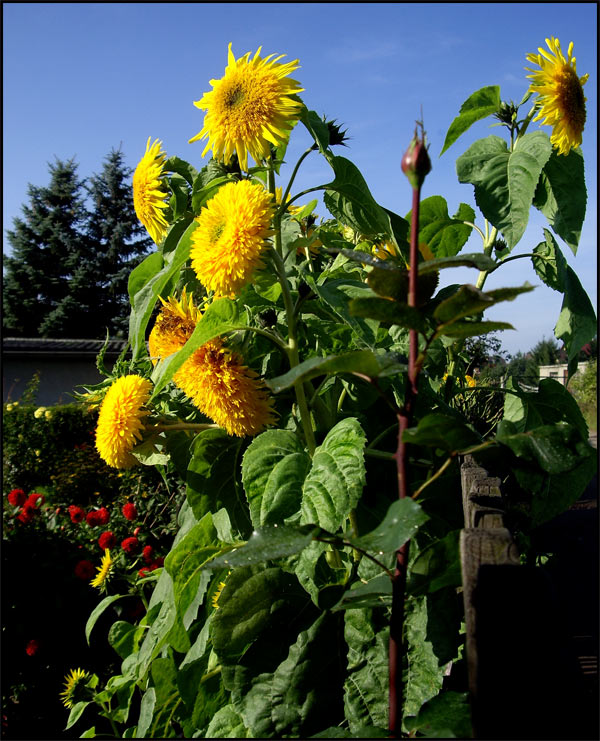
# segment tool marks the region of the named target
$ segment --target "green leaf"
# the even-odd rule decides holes
[[[570,266],[567,266],[565,277],[565,286],[564,297],[560,314],[554,332],[557,339],[562,340],[568,355],[569,369],[569,378],[574,374],[576,367],[577,355],[583,346],[597,335],[597,321],[595,312],[590,300],[582,286],[577,276]]]
[[[533,496],[531,510],[532,526],[536,527],[545,522],[549,521],[566,510],[579,499],[598,470],[598,462],[595,453],[584,458],[573,468],[568,471],[550,476],[547,490]]]
[[[551,378],[540,380],[537,393],[528,395],[532,403],[542,419],[547,423],[551,423],[559,421],[564,421],[576,427],[579,431],[583,439],[587,439],[589,433],[587,424],[576,400],[563,384]]]
[[[229,332],[242,329],[246,326],[244,316],[236,302],[227,298],[221,298],[214,301],[207,307],[189,339],[181,349],[167,358],[162,359],[155,368],[152,377],[154,388],[151,399],[155,397],[194,351],[210,340]]]
[[[280,626],[286,626],[311,602],[294,575],[283,572],[280,568],[263,568],[254,571],[251,567],[242,567],[232,571],[219,598],[219,609],[213,613],[211,628],[214,649],[221,662],[228,664],[237,664],[254,642],[263,634],[271,640],[280,632]]]
[[[252,522],[255,527],[270,524],[282,524],[289,517],[299,511],[302,497],[302,487],[311,463],[310,458],[296,434],[286,430],[267,430],[253,440],[245,452],[242,463],[242,478],[249,505]]]
[[[286,557],[295,554],[307,547],[311,541],[314,533],[319,532],[318,528],[308,526],[296,528],[275,525],[269,526],[263,526],[255,530],[247,542],[231,549],[203,565],[207,569],[230,568],[253,565],[267,561]]]
[[[427,324],[422,314],[418,309],[399,302],[384,298],[369,296],[368,297],[352,299],[349,303],[349,310],[351,315],[372,319],[382,322],[386,322],[411,329],[415,329],[422,334],[426,332]]]
[[[545,241],[538,244],[533,251],[532,263],[536,273],[547,286],[561,293],[565,293],[566,283],[566,274],[568,265],[554,238],[548,230],[544,228]]]
[[[386,727],[388,722],[388,700],[389,674],[388,659],[389,627],[374,619],[375,611],[367,608],[345,610],[344,615],[345,624],[344,635],[348,648],[347,678],[344,684],[344,701],[345,713],[351,733],[357,733],[364,726],[370,725]]]
[[[83,733],[80,736],[80,738],[95,738],[96,736],[96,731],[95,726],[92,726],[92,727],[88,729]]]
[[[174,593],[179,613],[184,614],[196,596],[201,580],[202,569],[207,563],[214,556],[229,548],[229,546],[218,541],[211,514],[207,513],[197,525],[193,526],[181,541],[170,551],[165,560],[165,568],[173,579]],[[209,584],[206,580],[204,588]]]
[[[301,110],[300,119],[314,140],[322,154],[327,154],[329,146],[329,130],[327,125],[316,112],[303,107]]]
[[[461,203],[457,212],[453,218],[449,216],[447,203],[442,196],[432,196],[420,202],[419,213],[419,227],[418,242],[426,244],[437,258],[451,257],[457,255],[466,243],[472,231],[472,227],[465,224],[464,221],[475,222],[475,211],[468,204]],[[406,219],[410,223],[412,211],[407,214]]]
[[[276,669],[270,681],[256,685],[245,699],[245,717],[252,717],[250,728],[254,737],[307,737],[328,722],[343,721],[342,692],[342,667],[336,651],[331,649],[338,643],[339,617],[328,613],[322,613],[311,627],[300,633],[296,641],[290,647],[288,656]]]
[[[496,262],[490,257],[482,253],[463,253],[465,254],[454,256],[437,258],[433,260],[426,261],[419,263],[418,269],[419,275],[436,271],[446,268],[459,267],[471,267],[479,270],[492,271],[496,266]]]
[[[366,607],[379,607],[390,604],[392,599],[393,584],[391,579],[386,573],[382,573],[365,583],[359,582],[355,582],[350,589],[345,592],[340,600],[333,608],[333,610],[339,610],[352,609]]]
[[[165,259],[165,263],[160,272],[156,273],[143,284],[131,298],[132,308],[129,325],[129,339],[132,347],[133,359],[138,358],[146,352],[145,335],[147,326],[159,296],[163,296],[163,292],[168,285],[170,280],[178,273],[181,267],[188,260],[192,235],[197,225],[194,221],[187,228],[179,240],[176,249]]]
[[[544,168],[535,195],[534,204],[546,217],[551,227],[569,246],[575,255],[576,253],[585,216],[587,195],[584,171],[584,160],[580,148],[570,150],[567,155],[560,155],[554,149]]]
[[[408,647],[407,654],[407,668],[405,672],[405,700],[404,711],[405,715],[417,715],[423,703],[436,696],[442,687],[444,667],[440,667],[429,632],[429,623],[426,597],[418,597],[407,600],[405,611],[405,628]]]
[[[500,107],[500,88],[497,86],[486,86],[475,92],[462,104],[459,114],[452,122],[447,133],[440,156],[474,123],[498,111]]]
[[[304,482],[301,512],[301,524],[315,523],[332,532],[338,529],[359,500],[365,482],[364,447],[366,443],[366,437],[358,421],[352,417],[341,421],[330,430],[321,445],[315,450],[310,471]]]
[[[497,441],[506,446],[517,456],[527,461],[536,463],[544,470],[551,474],[556,474],[571,470],[577,466],[583,458],[594,454],[594,449],[581,436],[580,432],[573,426],[565,422],[559,422],[553,425],[543,425],[526,432],[516,433],[504,421],[499,424],[496,437]]]
[[[467,449],[482,442],[482,438],[457,418],[439,413],[431,413],[421,419],[417,427],[405,430],[402,438],[404,442],[420,445],[431,446],[453,453]]]
[[[186,179],[175,173],[169,180],[169,184],[173,194],[169,200],[169,205],[173,213],[173,218],[178,219],[184,215],[187,209],[188,201],[188,191]]]
[[[375,236],[383,233],[392,237],[389,218],[384,210],[374,199],[362,175],[356,166],[344,157],[330,155],[327,159],[335,174],[335,179],[325,187],[324,203],[331,214],[345,225],[366,236]]]
[[[91,704],[89,701],[80,701],[82,702],[75,703],[71,709],[68,720],[65,730],[69,729],[78,721],[86,707]]]
[[[102,600],[93,610],[86,623],[85,632],[86,639],[89,645],[90,634],[92,630],[100,616],[101,616],[108,607],[119,599],[130,596],[132,595],[109,595]]]
[[[397,550],[407,541],[413,537],[419,528],[428,518],[418,503],[409,498],[395,500],[390,506],[382,522],[371,532],[357,538],[353,537],[346,539],[364,550],[381,554]]]
[[[324,285],[318,285],[309,273],[303,276],[311,288],[326,305],[330,307],[337,316],[352,329],[357,345],[374,349],[376,344],[376,337],[378,324],[372,320],[367,320],[352,316],[349,311],[349,300],[372,296],[372,290],[365,284],[356,280],[342,279],[329,280]]]
[[[208,726],[206,733],[206,738],[247,738],[247,730],[240,715],[236,711],[234,705],[229,704],[221,708],[215,713]]]
[[[151,725],[154,713],[154,709],[156,704],[156,691],[154,687],[149,687],[145,692],[141,700],[139,718],[137,726],[136,737],[139,738],[147,738],[147,733]]]
[[[165,162],[163,167],[164,171],[169,172],[176,173],[180,175],[188,182],[190,186],[193,185],[194,180],[198,177],[198,173],[196,169],[187,162],[176,156],[170,156]]]
[[[324,357],[312,357],[280,376],[265,381],[274,394],[291,387],[298,381],[307,381],[319,376],[327,374],[337,375],[343,373],[350,373],[359,374],[373,378],[390,375],[406,371],[406,365],[398,363],[397,356],[392,353],[374,353],[370,350],[359,350],[341,355],[331,355]]]
[[[513,300],[522,293],[533,290],[533,286],[526,284],[521,287],[496,289],[485,293],[474,286],[465,284],[454,294],[437,305],[433,315],[436,320],[441,324],[447,325],[459,319],[479,313],[501,301]]]
[[[138,265],[131,271],[128,281],[128,294],[133,304],[133,298],[143,286],[147,283],[158,273],[162,270],[164,263],[163,255],[159,252],[154,252],[149,255]]]
[[[203,178],[199,177],[194,181],[192,193],[192,209],[194,214],[198,215],[203,207],[211,198],[215,196],[219,189],[224,185],[232,181],[231,176],[227,175],[215,178],[204,185]]]
[[[413,733],[418,732],[427,738],[472,738],[472,731],[468,693],[447,691],[441,693],[423,705],[419,711],[417,717],[405,717],[405,726],[407,731]]]
[[[111,626],[108,636],[108,641],[121,658],[125,658],[133,651],[134,641],[134,637],[139,627],[125,621],[119,620]]]
[[[449,533],[439,540],[435,541],[421,551],[411,566],[408,590],[410,594],[417,595],[435,592],[445,587],[450,586],[456,588],[462,586],[461,564],[459,554],[459,539],[460,531],[456,530]]]
[[[478,322],[458,321],[447,325],[440,325],[436,330],[436,337],[443,336],[447,336],[457,338],[463,338],[480,335],[492,332],[516,329],[510,324],[505,322],[485,321]]]
[[[188,466],[186,478],[186,497],[197,520],[201,520],[208,512],[213,512],[223,507],[227,509],[234,529],[245,537],[251,532],[251,521],[239,479],[239,459],[243,441],[237,437],[229,436],[223,429],[208,429],[202,431],[195,437],[192,447],[192,456]]]
[[[528,222],[530,209],[542,169],[550,156],[552,148],[548,137],[544,132],[539,131],[524,135],[518,140],[512,153],[508,151],[505,141],[499,137],[491,136],[476,142],[456,162],[459,181],[472,183],[475,187],[475,199],[484,216],[502,233],[510,250],[518,243],[524,232]]]

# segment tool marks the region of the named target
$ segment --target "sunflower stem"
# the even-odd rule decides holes
[[[484,247],[483,251],[486,256],[491,256],[496,238],[497,238],[498,231],[496,227],[493,227],[489,235],[484,243]],[[477,289],[481,290],[483,287],[490,271],[482,270],[479,274],[476,285]]]
[[[278,216],[281,216],[287,207],[287,198],[290,192],[293,183],[300,166],[306,157],[313,151],[312,147],[304,152],[300,157],[294,168],[287,186],[285,191],[282,195],[281,204],[278,210]]]
[[[219,425],[210,423],[190,423],[178,422],[180,423],[166,424],[159,424],[146,428],[147,431],[156,432],[179,430],[202,431],[208,429],[219,428]]]

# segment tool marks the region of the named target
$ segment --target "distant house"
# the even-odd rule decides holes
[[[3,402],[19,400],[35,373],[39,371],[39,384],[34,403],[45,406],[72,402],[70,394],[76,386],[98,384],[103,378],[96,367],[96,358],[104,343],[104,340],[15,338],[4,337],[2,341],[2,356]],[[109,369],[126,345],[126,340],[110,340],[106,351],[105,360],[106,365]]]
[[[565,386],[567,382],[568,372],[568,363],[559,363],[561,364],[545,365],[539,366],[539,377],[540,381],[546,378],[552,378]],[[589,361],[578,362],[578,367],[576,373],[583,373]]]

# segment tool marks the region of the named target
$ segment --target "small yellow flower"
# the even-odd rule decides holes
[[[221,594],[223,590],[226,585],[224,581],[220,581],[218,585],[217,589],[212,597],[212,605],[214,609],[219,609],[218,601]]]
[[[35,449],[34,452],[36,457],[39,457],[41,453],[41,450],[39,449]]]
[[[194,103],[197,108],[206,111],[203,129],[189,141],[190,143],[206,138],[207,142],[202,157],[212,148],[214,158],[228,163],[236,151],[242,170],[248,171],[248,154],[259,164],[270,155],[270,145],[277,147],[286,141],[302,107],[302,103],[289,97],[303,91],[298,82],[286,77],[298,68],[298,60],[284,64],[277,63],[283,56],[270,55],[264,59],[260,58],[261,46],[251,60],[250,51],[236,61],[230,43],[228,49],[228,62],[223,78],[211,81],[213,90],[204,94],[202,98]]]
[[[14,403],[8,403],[6,406],[6,410],[10,412],[11,411],[12,411],[14,405],[12,404]]]
[[[117,378],[108,389],[101,406],[96,429],[96,447],[102,459],[109,465],[116,468],[130,468],[138,464],[137,460],[130,452],[142,438],[142,432],[144,428],[143,418],[150,413],[143,409],[151,394],[152,386],[150,381],[138,375],[132,374]]]
[[[82,686],[90,679],[91,675],[87,672],[79,668],[77,669],[72,669],[70,673],[65,676],[65,681],[64,690],[60,693],[61,701],[66,708],[71,709],[78,700],[74,695],[78,694]]]
[[[46,410],[46,408],[42,406],[35,410],[34,415],[35,418],[37,419],[41,418],[44,414]]]
[[[538,94],[539,113],[533,120],[553,127],[551,142],[561,155],[567,155],[571,149],[581,145],[586,118],[586,99],[583,92],[583,86],[589,78],[588,74],[578,77],[576,69],[576,59],[573,55],[573,42],[569,44],[566,60],[563,54],[558,39],[553,37],[545,40],[550,52],[538,47],[539,54],[528,54],[526,58],[530,62],[539,66],[539,70],[524,68],[534,74],[526,76],[532,80],[528,91]]]
[[[44,414],[44,415],[47,420],[51,420],[53,415],[51,410],[46,410]]]
[[[106,590],[106,585],[112,574],[114,562],[113,558],[111,557],[110,550],[107,547],[101,560],[101,564],[97,569],[98,572],[95,578],[90,582],[91,586],[96,587],[102,590]]]
[[[208,202],[196,219],[198,226],[192,235],[192,245],[190,251],[191,264],[198,278],[207,289],[213,290],[218,297],[224,296],[235,297],[250,280],[257,269],[264,267],[261,256],[265,246],[265,239],[272,234],[270,227],[275,205],[271,194],[258,184],[244,180],[225,184]]]
[[[162,186],[163,167],[166,160],[166,153],[161,150],[162,142],[157,139],[150,146],[151,136],[147,140],[146,152],[137,166],[133,176],[133,194],[134,206],[137,217],[145,227],[156,244],[161,243],[169,225],[161,211],[169,206],[165,201],[167,194]]]

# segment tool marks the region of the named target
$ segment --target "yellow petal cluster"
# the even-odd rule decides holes
[[[578,78],[576,68],[576,59],[573,55],[573,42],[569,45],[566,59],[561,49],[559,40],[551,36],[546,42],[550,52],[540,47],[537,54],[528,54],[526,58],[530,62],[539,66],[539,70],[525,68],[534,74],[526,76],[532,80],[529,91],[538,95],[539,113],[533,120],[554,127],[550,139],[559,154],[566,155],[571,149],[581,145],[586,118],[586,99],[583,92],[583,86],[589,78],[588,74]]]
[[[225,348],[221,340],[217,339],[208,342],[193,353],[173,376],[173,381],[191,400],[194,405],[231,435],[255,435],[268,425],[274,422],[273,402],[264,383],[255,372],[243,365],[241,357]],[[180,300],[170,297],[163,305],[149,337],[149,347],[153,362],[182,348],[190,337],[201,314],[190,296],[186,296],[184,291]]]
[[[261,185],[242,180],[224,185],[213,198],[209,200],[196,219],[198,225],[192,235],[192,245],[190,251],[191,264],[198,278],[207,289],[214,291],[217,297],[235,297],[252,278],[254,272],[264,266],[261,257],[265,244],[265,238],[273,233],[270,228],[275,206],[273,198]]]
[[[209,81],[214,89],[206,93],[193,105],[206,112],[202,130],[191,139],[190,143],[207,138],[207,143],[203,151],[202,157],[212,148],[213,157],[228,163],[235,151],[242,169],[248,171],[248,154],[258,163],[269,157],[271,144],[277,147],[288,139],[291,128],[300,115],[302,103],[289,97],[303,91],[298,82],[288,77],[298,66],[298,60],[283,64],[279,62],[285,55],[260,58],[261,46],[251,59],[251,51],[236,60],[229,43],[228,62],[223,78]]]
[[[80,668],[77,669],[73,669],[65,677],[64,689],[60,694],[61,701],[66,708],[71,709],[75,703],[74,695],[77,688],[83,683],[87,681],[90,677],[90,674]]]
[[[109,465],[116,468],[130,468],[138,464],[137,459],[130,452],[142,438],[143,422],[144,418],[149,412],[143,409],[151,394],[152,385],[149,380],[135,374],[131,374],[116,379],[107,391],[100,408],[96,432],[96,447],[102,459]]]
[[[101,560],[101,564],[97,569],[98,573],[90,583],[94,587],[101,589],[104,589],[112,573],[114,562],[109,549],[105,549],[105,552]]]
[[[162,241],[169,225],[161,211],[169,206],[165,201],[167,194],[162,188],[163,167],[166,159],[166,153],[161,150],[162,142],[156,140],[150,145],[151,137],[147,141],[146,151],[136,168],[133,177],[133,194],[134,206],[137,217],[147,230],[154,242],[158,244]]]

